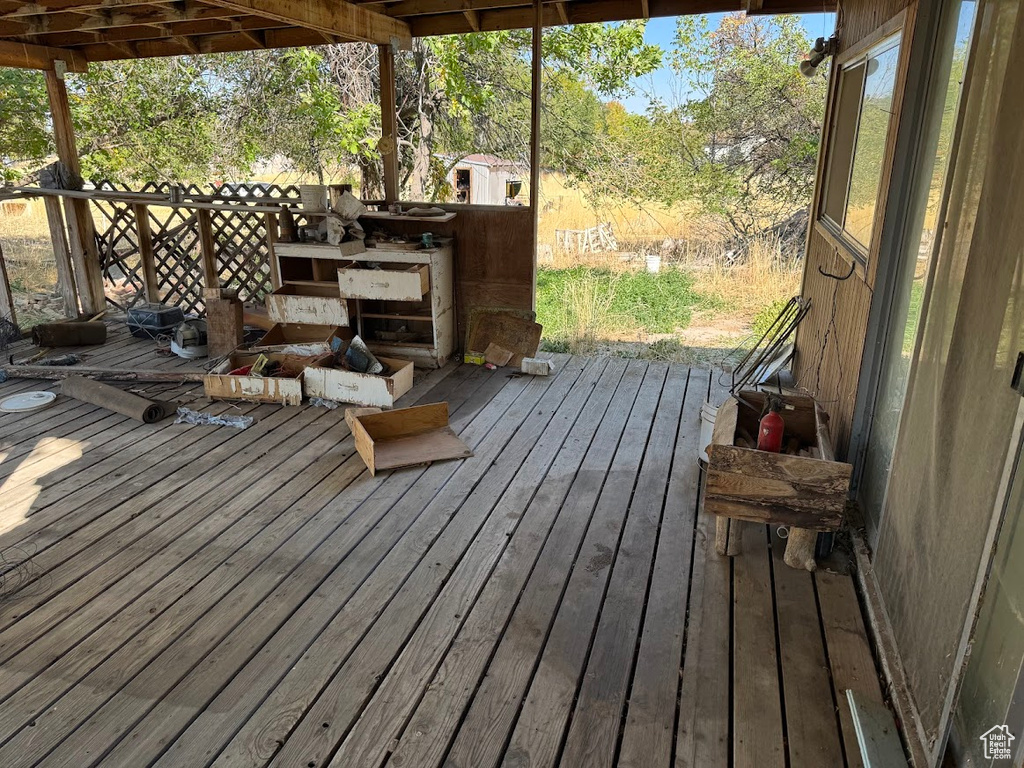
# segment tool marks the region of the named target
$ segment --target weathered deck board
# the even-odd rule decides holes
[[[62,397],[41,413],[0,415],[0,549],[23,554],[23,588],[0,598],[0,764],[7,766],[305,766],[425,768],[516,768],[563,765],[645,768],[843,764],[858,765],[842,693],[848,686],[881,697],[850,576],[787,570],[762,525],[748,529],[744,553],[730,561],[713,553],[713,521],[699,513],[699,409],[709,392],[720,394],[714,373],[659,363],[557,356],[556,376],[532,379],[458,364],[423,376],[401,403],[449,401],[453,427],[475,450],[474,458],[368,476],[338,410],[209,402],[197,385],[154,384],[132,387],[209,412],[249,413],[258,421],[247,430],[139,423]],[[183,370],[198,363],[158,356],[112,320],[108,345],[77,350],[89,364]],[[57,382],[0,382],[0,395],[35,389],[59,390]],[[15,357],[28,357],[34,349],[19,344]]]

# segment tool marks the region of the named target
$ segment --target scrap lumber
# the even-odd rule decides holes
[[[0,381],[10,378],[16,378],[58,381],[78,376],[96,380],[141,382],[148,383],[173,382],[202,382],[206,373],[201,370],[134,370],[81,366],[60,367],[37,365],[7,365],[0,368]]]

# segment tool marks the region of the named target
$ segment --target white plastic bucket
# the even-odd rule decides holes
[[[661,258],[661,254],[648,254],[646,257],[646,268],[648,272],[653,274],[660,272]]]
[[[718,408],[709,402],[705,402],[701,409],[700,451],[699,456],[703,466],[706,466],[709,460],[707,452],[707,447],[711,444],[713,437],[713,432]]]

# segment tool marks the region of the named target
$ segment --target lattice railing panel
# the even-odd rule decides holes
[[[205,310],[202,295],[203,281],[198,219],[192,209],[172,208],[149,204],[148,211],[159,290],[163,303],[181,307],[184,311],[202,314]],[[242,300],[259,302],[272,289],[264,214],[255,212],[213,210],[211,216],[216,259],[222,286],[236,288]],[[100,214],[97,218],[97,243],[106,283],[108,301],[123,309],[144,301],[145,289],[135,216],[129,203],[95,200],[94,204]],[[298,203],[298,187],[263,183],[214,185],[205,190],[196,185],[176,185],[150,182],[135,191],[106,181],[96,185],[100,189],[168,194],[175,185],[181,187],[185,194],[228,198],[236,206],[247,202]]]

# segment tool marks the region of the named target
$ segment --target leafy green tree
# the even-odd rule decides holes
[[[245,162],[234,151],[234,145],[223,141],[218,116],[220,102],[217,89],[211,80],[206,57],[186,57],[143,59],[91,65],[88,73],[68,78],[69,100],[76,129],[84,176],[88,178],[109,178],[129,183],[154,180],[207,181],[212,176],[222,176]]]
[[[0,68],[0,180],[16,180],[22,175],[17,165],[21,163],[38,164],[53,150],[52,139],[48,124],[47,103],[43,73],[22,69]]]
[[[777,223],[808,203],[813,185],[819,136],[824,112],[826,77],[822,74],[808,79],[799,74],[798,63],[811,44],[795,16],[753,17],[737,14],[726,16],[716,30],[711,31],[704,16],[681,17],[678,21],[672,65],[680,76],[687,79],[694,95],[682,108],[680,130],[694,135],[683,144],[692,175],[692,192],[709,211],[724,216],[739,234],[748,236],[766,226]]]

